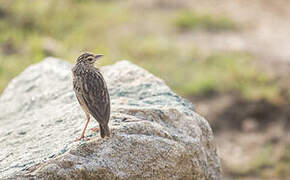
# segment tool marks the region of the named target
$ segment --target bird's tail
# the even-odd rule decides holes
[[[102,124],[99,124],[101,137],[104,138],[106,136],[110,137],[110,132],[109,128],[107,124],[106,125]]]

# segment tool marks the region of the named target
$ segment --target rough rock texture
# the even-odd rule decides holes
[[[0,179],[10,178],[55,179],[100,179],[104,180],[125,179],[220,179],[220,163],[213,140],[213,133],[207,121],[194,112],[192,104],[173,93],[164,82],[141,68],[126,61],[122,61],[110,66],[103,67],[102,69],[110,91],[112,107],[111,119],[109,125],[112,130],[112,138],[101,139],[98,133],[87,131],[87,136],[90,140],[74,142],[75,138],[79,137],[85,124],[85,117],[78,103],[72,90],[71,64],[54,58],[48,58],[42,62],[29,67],[11,82],[0,98]],[[88,128],[97,126],[97,122],[92,120]]]

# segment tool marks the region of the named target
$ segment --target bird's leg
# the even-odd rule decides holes
[[[89,129],[92,131],[96,132],[100,131],[100,128],[98,126],[94,128]]]
[[[82,133],[81,137],[76,139],[76,141],[80,141],[81,139],[85,138],[85,135],[84,137],[86,129],[90,121],[90,116],[87,112],[86,115],[87,121],[83,130]]]

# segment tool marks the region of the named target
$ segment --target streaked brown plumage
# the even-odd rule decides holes
[[[73,77],[73,88],[75,92],[77,98],[79,102],[87,117],[87,121],[81,136],[78,140],[79,140],[85,137],[84,135],[88,124],[90,120],[90,114],[97,120],[99,124],[101,137],[110,136],[110,131],[108,125],[109,120],[110,116],[110,99],[106,84],[103,77],[98,68],[94,67],[94,62],[103,55],[95,55],[91,53],[84,53],[78,57],[75,65],[72,69]]]

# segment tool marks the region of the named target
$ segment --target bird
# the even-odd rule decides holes
[[[90,115],[94,117],[99,123],[99,128],[93,128],[96,130],[100,129],[100,134],[102,138],[106,137],[110,137],[110,130],[108,125],[110,117],[110,98],[106,83],[99,69],[94,66],[94,64],[97,60],[103,56],[102,54],[96,54],[85,52],[80,55],[76,60],[75,64],[72,69],[73,79],[73,89],[78,101],[86,116],[86,123],[80,138],[76,139],[76,141],[81,140],[85,138],[85,132],[90,121]]]

